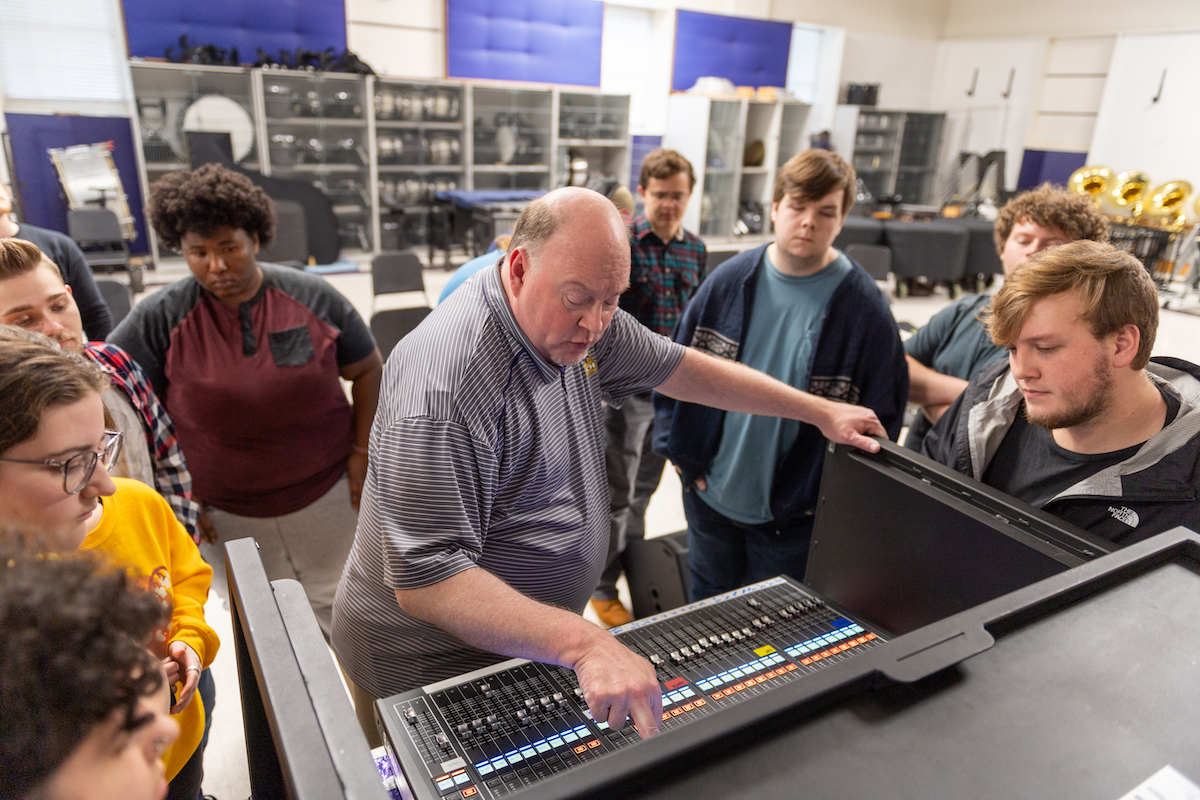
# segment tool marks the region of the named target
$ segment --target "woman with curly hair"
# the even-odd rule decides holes
[[[61,559],[44,558],[15,548],[0,547],[0,740],[0,798],[58,800],[86,797],[96,800],[160,800],[167,792],[162,756],[179,737],[179,724],[168,715],[168,682],[147,646],[153,630],[163,624],[169,610],[154,596],[139,590],[125,573],[88,553]]]
[[[216,693],[207,667],[212,663],[221,643],[203,614],[213,572],[163,497],[141,482],[108,476],[122,445],[122,433],[108,429],[102,395],[111,385],[103,369],[75,352],[60,348],[46,337],[9,326],[0,326],[0,533],[15,529],[41,537],[38,543],[47,552],[65,553],[79,550],[102,553],[135,576],[139,584],[171,610],[165,625],[156,629],[146,643],[165,669],[168,685],[175,691],[171,713],[180,728],[179,739],[162,753],[172,800],[198,800],[203,774],[203,740]],[[0,649],[10,644],[6,635],[0,638]]]
[[[192,275],[142,300],[108,339],[127,350],[143,368],[174,422],[191,470],[195,496],[210,506],[214,533],[224,541],[252,536],[257,540],[269,579],[295,578],[303,585],[323,631],[329,637],[332,601],[357,525],[357,506],[367,467],[367,443],[378,399],[382,360],[367,326],[351,304],[325,280],[296,269],[256,262],[256,254],[276,233],[272,201],[246,177],[216,164],[167,176],[152,186],[147,212],[162,245],[182,252]],[[350,381],[352,401],[348,403],[339,379]]]

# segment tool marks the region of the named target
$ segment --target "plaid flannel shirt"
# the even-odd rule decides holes
[[[126,394],[133,406],[142,417],[146,444],[150,448],[154,466],[155,488],[169,503],[177,517],[195,541],[199,542],[197,523],[200,507],[192,496],[192,481],[171,419],[155,394],[145,373],[126,351],[115,345],[102,342],[90,342],[85,345],[85,354],[108,374],[113,384]],[[134,442],[127,442],[126,446],[133,446]]]
[[[706,260],[706,249],[700,238],[681,228],[678,235],[669,242],[663,242],[653,230],[644,215],[634,221],[631,237],[631,287],[620,297],[620,306],[643,324],[661,335],[671,335],[682,311],[699,285]]]

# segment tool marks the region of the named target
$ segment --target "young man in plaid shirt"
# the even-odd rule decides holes
[[[637,190],[644,202],[645,213],[634,220],[631,236],[631,264],[630,287],[620,298],[620,306],[656,333],[671,335],[682,310],[700,283],[707,254],[702,240],[682,228],[682,219],[695,184],[694,169],[688,160],[673,150],[659,149],[647,155],[642,165]],[[606,462],[610,494],[611,529],[606,566],[590,603],[602,622],[611,627],[631,621],[632,616],[619,600],[616,585],[623,566],[622,561],[627,541],[644,537],[644,517],[648,502],[660,482],[665,460],[651,450],[654,413],[650,392],[629,398],[621,407],[606,407]]]
[[[191,480],[171,419],[159,401],[142,369],[123,349],[112,344],[86,341],[78,308],[56,265],[29,242],[10,239],[0,241],[0,322],[46,335],[62,347],[84,355],[99,365],[109,376],[117,392],[105,392],[104,405],[117,428],[125,434],[125,443],[113,474],[138,480],[156,489],[169,503],[176,516],[194,540],[199,541],[200,506],[192,497]]]

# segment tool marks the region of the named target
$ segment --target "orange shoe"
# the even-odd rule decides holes
[[[592,598],[589,603],[603,624],[609,628],[617,627],[633,621],[632,615],[623,605],[619,599],[611,599],[605,600]]]

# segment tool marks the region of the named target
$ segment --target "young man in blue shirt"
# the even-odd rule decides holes
[[[790,159],[777,179],[771,213],[777,240],[726,261],[705,281],[685,311],[674,339],[719,357],[744,363],[797,388],[834,400],[863,405],[875,411],[891,439],[899,433],[908,387],[904,353],[888,304],[870,276],[832,245],[854,200],[855,170],[835,153],[811,149]],[[670,458],[682,471],[693,601],[781,574],[804,578],[826,442],[817,428],[794,421],[724,411],[657,396],[655,449]]]

